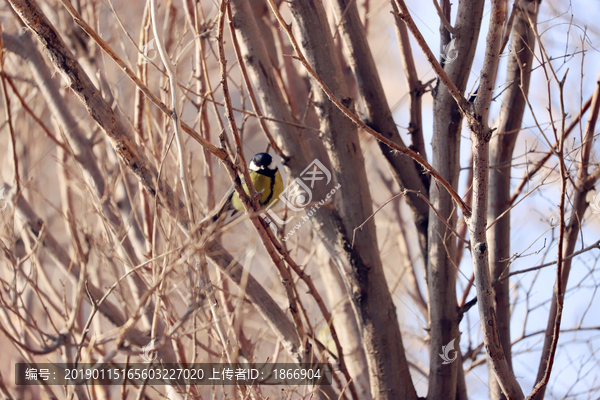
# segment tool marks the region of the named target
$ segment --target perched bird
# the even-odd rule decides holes
[[[250,178],[253,184],[255,189],[259,195],[258,199],[262,209],[275,205],[279,199],[279,195],[283,192],[284,187],[281,175],[271,156],[266,153],[257,153],[250,162],[249,167]],[[201,222],[201,228],[220,219],[222,222],[231,210],[231,215],[235,215],[239,211],[244,211],[243,203],[232,186],[213,212]],[[248,195],[249,190],[244,180],[242,180],[242,185]]]
[[[249,171],[250,177],[256,191],[261,194],[259,198],[259,202],[262,209],[270,205],[275,205],[284,188],[282,179],[277,167],[274,163],[273,157],[266,153],[257,153],[252,159],[249,165]],[[244,210],[243,205],[237,193],[232,188],[231,203],[234,209],[240,211]],[[249,194],[249,189],[244,181],[243,186],[247,194]]]

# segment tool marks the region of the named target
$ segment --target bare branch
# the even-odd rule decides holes
[[[481,77],[480,89],[474,104],[477,117],[476,121],[468,121],[472,131],[473,169],[473,213],[471,218],[465,218],[468,224],[471,241],[471,251],[475,273],[475,280],[480,318],[489,362],[493,365],[494,372],[502,390],[508,399],[520,400],[524,398],[522,390],[510,368],[502,347],[499,336],[489,273],[488,247],[486,235],[489,169],[489,142],[491,135],[487,122],[492,95],[495,82],[507,13],[507,0],[496,0],[492,2],[491,19],[486,44],[486,52]]]
[[[452,35],[456,36],[458,32],[450,23],[446,17],[445,16],[442,10],[439,5],[437,0],[433,0],[433,2],[434,6],[442,24]]]
[[[498,119],[498,133],[492,137],[490,145],[490,178],[488,207],[488,235],[490,268],[495,300],[495,310],[501,344],[509,366],[512,370],[511,338],[510,333],[511,310],[508,281],[499,281],[498,278],[509,265],[511,236],[511,208],[510,195],[513,152],[520,130],[526,105],[525,97],[529,95],[529,85],[534,55],[535,40],[530,21],[537,21],[538,6],[537,1],[529,2],[524,1],[514,7],[507,27],[515,26],[512,35],[511,49],[507,67],[507,80],[511,86],[503,93],[501,110]],[[501,400],[503,396],[502,390],[495,377],[492,368],[488,368],[490,384],[490,395],[493,400]],[[505,46],[509,33],[505,33],[502,48]]]

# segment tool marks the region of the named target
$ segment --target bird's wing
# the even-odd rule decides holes
[[[212,211],[208,213],[206,217],[199,223],[199,228],[203,229],[212,224],[218,221],[222,215],[226,214],[230,209],[234,210],[231,202],[233,195],[235,191],[233,186],[231,186],[219,203]]]
[[[216,222],[223,216],[223,220],[225,216],[229,211],[233,211],[228,218],[237,214],[238,212],[232,205],[232,199],[235,192],[233,184],[228,190],[220,202],[215,208],[212,212],[211,212],[199,223],[199,227],[202,229],[206,228],[209,225]],[[241,178],[242,186],[245,182],[245,178]],[[265,190],[263,189],[260,193],[261,193]]]
[[[231,201],[233,196],[235,192],[235,190],[233,186],[232,185],[220,202],[215,208],[215,209],[214,213],[209,214],[213,216],[213,220],[215,220],[222,214],[233,208],[231,204]]]

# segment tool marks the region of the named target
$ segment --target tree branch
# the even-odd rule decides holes
[[[522,390],[509,366],[500,341],[489,273],[489,254],[486,236],[489,168],[489,142],[491,134],[488,124],[489,109],[495,82],[507,13],[507,0],[493,0],[492,5],[490,27],[487,35],[485,56],[481,74],[480,88],[474,106],[476,118],[468,121],[472,132],[473,166],[473,215],[469,218],[465,218],[469,226],[469,232],[471,240],[471,251],[475,273],[475,281],[481,325],[489,361],[493,366],[493,370],[504,394],[511,400],[520,400],[524,398]]]
[[[516,3],[510,18],[513,22],[512,43],[507,68],[507,81],[510,85],[503,95],[502,104],[498,118],[498,131],[492,138],[490,145],[490,179],[488,203],[488,237],[490,260],[490,270],[495,300],[495,309],[500,339],[508,365],[512,369],[511,341],[510,336],[511,307],[509,295],[509,282],[497,279],[510,265],[511,211],[510,195],[512,162],[515,144],[520,131],[528,94],[535,47],[535,36],[529,21],[537,22],[538,5],[536,0],[531,2],[523,1]],[[493,367],[489,365],[488,372],[490,384],[490,396],[492,400],[503,400],[503,394],[494,374]],[[510,33],[507,32],[503,41],[503,48]]]

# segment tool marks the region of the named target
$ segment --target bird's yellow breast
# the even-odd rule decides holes
[[[283,182],[279,171],[272,177],[260,174],[254,171],[250,171],[250,177],[253,183],[255,190],[260,193],[259,201],[261,205],[261,208],[265,208],[273,203],[274,206],[279,199],[279,195],[284,191]],[[237,193],[234,193],[232,199],[232,204],[235,209],[242,212],[244,209],[243,205]],[[243,183],[243,188],[248,195],[249,191],[246,183]]]

